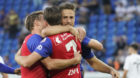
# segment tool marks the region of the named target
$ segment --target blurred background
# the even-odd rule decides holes
[[[87,32],[87,36],[98,40],[103,44],[104,48],[105,49],[99,52],[95,51],[94,50],[95,55],[101,60],[107,64],[113,67],[117,70],[122,70],[125,59],[128,54],[127,50],[129,45],[133,43],[138,43],[140,46],[140,0],[0,0],[0,56],[2,56],[6,64],[10,66],[16,68],[20,66],[15,62],[14,57],[15,54],[22,43],[23,40],[25,36],[29,33],[24,26],[24,18],[30,13],[34,11],[41,10],[45,9],[46,7],[53,6],[58,6],[59,4],[67,1],[76,4],[77,7],[75,19],[75,26],[81,26],[85,28]],[[93,69],[88,65],[86,61],[82,60],[82,65],[85,71],[94,72],[94,69]]]

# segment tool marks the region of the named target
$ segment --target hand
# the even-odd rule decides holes
[[[75,52],[73,60],[74,58],[75,60],[75,64],[80,64],[81,62],[82,57],[80,53],[80,51],[76,52]]]
[[[114,69],[111,69],[111,72],[110,72],[112,76],[112,78],[120,78],[120,76],[118,72]]]
[[[78,30],[73,27],[69,26],[70,28],[70,33],[76,37],[76,41],[78,41],[79,38],[80,40],[80,36]]]
[[[20,75],[21,74],[21,70],[22,69],[18,68],[14,70],[14,73]]]
[[[86,32],[84,28],[82,27],[78,27],[76,28],[79,33],[79,38],[80,42],[82,42],[86,35]]]

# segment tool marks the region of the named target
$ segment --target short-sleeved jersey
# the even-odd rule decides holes
[[[43,57],[51,56],[51,58],[58,59],[70,59],[74,57],[74,52],[80,51],[81,53],[81,43],[78,41],[76,41],[75,37],[69,33],[61,33],[63,34],[59,34],[45,38],[40,44],[35,51],[41,55]],[[70,67],[68,67],[64,69],[60,70],[56,70],[50,71],[51,78],[81,78],[80,65],[81,64],[76,64],[78,65],[74,65]]]
[[[140,78],[140,55],[136,54],[132,54],[132,55],[127,56],[126,61],[125,59],[124,70],[128,70],[127,77],[128,78]]]
[[[38,61],[38,62],[34,64],[34,65],[29,68],[23,67],[21,65],[21,77],[24,78],[46,78],[47,76],[46,71],[44,67],[40,61]],[[42,37],[36,34],[31,34],[27,36],[24,41],[21,48],[21,55],[23,56],[27,56],[31,54],[31,52],[35,51],[34,50],[38,45],[42,39]]]

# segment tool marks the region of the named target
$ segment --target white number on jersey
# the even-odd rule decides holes
[[[74,40],[70,40],[72,41],[69,41],[65,46],[68,53],[71,49],[72,46],[73,48],[74,53],[77,52],[77,45]]]

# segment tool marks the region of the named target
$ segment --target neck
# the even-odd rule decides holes
[[[41,31],[37,29],[35,29],[31,31],[31,34],[36,34],[41,35]]]
[[[130,54],[137,54],[137,52],[135,51]]]

